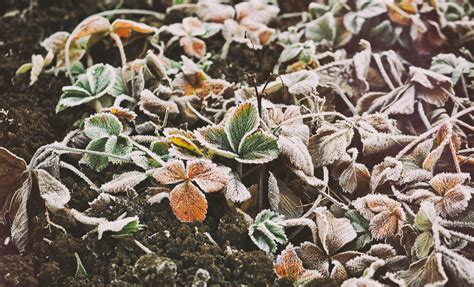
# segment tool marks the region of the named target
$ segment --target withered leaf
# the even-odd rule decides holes
[[[44,170],[40,169],[36,169],[36,175],[40,196],[44,199],[46,207],[53,212],[56,212],[64,209],[66,204],[68,203],[71,198],[70,193],[68,188],[57,179]]]
[[[8,208],[7,203],[7,198],[19,187],[21,183],[20,181],[22,176],[27,169],[27,165],[25,161],[4,148],[0,147],[0,212],[0,224],[5,224],[5,214]]]
[[[324,122],[315,135],[310,138],[309,143],[309,151],[312,157],[314,165],[317,167],[324,166],[332,163],[342,157],[345,153],[352,140],[353,135],[353,131],[351,127],[343,123],[329,124],[331,123]]]
[[[268,189],[268,196],[272,210],[273,210],[285,216],[285,218],[298,218],[303,214],[303,210],[301,198],[294,193],[282,180],[276,178],[273,173],[269,172]]]
[[[287,278],[292,281],[296,281],[301,277],[305,270],[302,262],[299,258],[291,242],[282,252],[277,258],[275,264],[275,271],[279,279],[280,278]]]
[[[321,243],[324,249],[328,255],[333,255],[341,248],[346,244],[355,239],[357,235],[349,219],[345,218],[336,218],[330,211],[322,209],[315,210],[316,216],[316,221],[318,228],[318,232]]]

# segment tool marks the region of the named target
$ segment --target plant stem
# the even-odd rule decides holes
[[[279,124],[279,127],[284,126],[282,125],[288,124],[294,121],[302,119],[318,117],[329,116],[336,116],[341,118],[351,123],[353,123],[352,119],[349,118],[338,112],[321,112],[317,113],[312,113],[303,115],[296,117],[291,118],[284,121]]]
[[[82,172],[72,165],[65,162],[60,162],[60,165],[61,167],[69,170],[85,181],[90,187],[93,190],[97,192],[100,192],[100,189]]]
[[[444,121],[439,123],[431,129],[420,135],[413,141],[411,143],[407,145],[397,154],[396,159],[400,160],[399,159],[414,147],[420,142],[432,134],[438,131],[439,128],[442,124],[449,123],[458,118],[474,111],[474,106],[471,107],[466,109],[452,116]]]
[[[161,157],[160,157],[151,151],[147,148],[143,146],[135,141],[131,139],[130,139],[133,145],[134,146],[138,149],[144,152],[153,159],[158,162],[161,166],[165,165],[165,161],[162,160]]]
[[[120,38],[117,34],[112,32],[110,35],[115,42],[119,50],[120,55],[121,59],[122,67],[125,67],[127,62],[126,55],[124,49],[123,44]]]
[[[268,179],[268,169],[266,164],[261,165],[261,169],[258,187],[258,209],[259,211],[263,210],[266,185],[266,179]]]

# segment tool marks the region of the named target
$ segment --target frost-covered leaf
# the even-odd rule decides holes
[[[381,287],[385,286],[385,285],[375,280],[369,278],[363,277],[359,277],[361,278],[351,278],[346,280],[342,283],[341,287],[363,286],[364,287]]]
[[[246,186],[242,183],[237,173],[233,172],[229,172],[229,180],[225,189],[224,193],[227,200],[231,200],[233,202],[243,202],[249,199],[250,199],[251,195],[249,191]]]
[[[174,213],[179,220],[183,222],[201,222],[205,219],[207,211],[208,204],[206,199],[204,195],[191,181],[186,181],[174,187],[170,194],[170,204]]]
[[[98,113],[86,119],[84,126],[84,131],[87,136],[93,140],[112,136],[113,135],[117,136],[123,131],[123,127],[121,123],[116,116],[109,113]]]
[[[359,129],[359,134],[360,134],[363,146],[363,155],[371,155],[386,152],[390,149],[396,147],[400,147],[404,146],[408,144],[414,140],[413,136],[404,135],[400,134],[391,134],[379,132],[373,132],[362,129]]]
[[[263,210],[256,216],[255,221],[249,228],[249,235],[253,242],[262,250],[268,253],[275,253],[277,250],[277,244],[285,244],[288,240],[286,235],[284,229],[280,223],[284,217],[272,211],[268,210]]]
[[[52,212],[56,212],[64,209],[67,204],[71,198],[71,196],[68,188],[58,180],[44,170],[40,169],[36,169],[36,175],[40,196],[44,199],[46,207]]]
[[[370,179],[370,174],[366,166],[362,164],[355,162],[351,162],[347,167],[342,173],[339,178],[339,183],[342,188],[344,192],[353,193],[357,190],[367,191],[369,187]]]
[[[307,241],[300,244],[296,249],[298,256],[302,261],[303,265],[306,269],[315,270],[321,274],[325,276],[329,275],[329,256],[315,244]]]
[[[123,19],[116,19],[111,25],[111,31],[119,36],[120,38],[127,39],[131,37],[133,32],[138,33],[143,35],[152,34],[157,30],[156,28],[145,24],[129,20]]]
[[[369,244],[372,240],[372,236],[370,232],[369,221],[363,217],[360,213],[355,210],[350,210],[346,212],[345,216],[350,220],[352,225],[354,229],[357,233],[357,237],[355,241],[355,249],[358,250],[362,249],[365,245]]]
[[[133,216],[115,220],[116,221],[111,221],[101,222],[98,226],[98,238],[100,241],[103,236],[104,232],[111,232],[115,235],[121,236],[126,235],[132,234],[136,232],[141,228],[140,225],[138,216]]]
[[[311,156],[309,153],[307,146],[300,138],[296,137],[289,137],[280,135],[278,139],[278,145],[281,153],[288,158],[292,165],[297,169],[301,170],[309,176],[314,176],[314,167]]]
[[[107,167],[109,161],[108,160],[107,156],[102,156],[89,154],[85,154],[82,159],[81,162],[96,170],[96,171],[100,171]],[[107,141],[107,138],[100,138],[90,141],[86,148],[87,150],[94,151],[102,152],[105,150],[105,146]]]
[[[273,173],[269,172],[268,189],[268,195],[270,203],[271,209],[285,216],[285,218],[298,218],[303,214],[303,210],[301,198],[296,195],[284,182],[274,176]]]
[[[154,170],[153,175],[158,182],[162,184],[173,184],[178,183],[186,179],[186,171],[185,166],[183,161],[179,160],[173,160],[168,162],[160,168]]]
[[[319,84],[319,78],[317,73],[313,71],[303,70],[297,71],[289,74],[281,75],[281,81],[283,81],[283,84],[288,87],[288,92],[293,95],[298,96],[307,96],[318,93],[316,91]]]
[[[286,278],[292,281],[297,281],[301,277],[305,270],[302,262],[299,258],[291,242],[282,252],[281,254],[277,256],[276,261],[274,265],[276,274],[277,274],[278,278]]]
[[[441,286],[447,283],[448,279],[444,270],[442,263],[442,254],[434,252],[429,256],[415,262],[411,264],[408,270],[401,271],[397,273],[390,277],[390,279],[399,284],[410,287],[430,285],[433,286]]]
[[[203,191],[207,193],[216,192],[221,190],[227,185],[229,178],[228,174],[230,169],[218,166],[210,161],[204,160],[199,161],[192,161],[187,163],[186,171],[187,179],[195,182]]]
[[[300,118],[302,114],[301,114],[299,106],[292,105],[290,106],[286,106],[283,112],[282,108],[267,108],[268,116],[268,124],[271,129],[273,133],[279,136],[292,137],[296,137],[300,139],[303,143],[307,144],[309,140],[309,133],[310,133],[308,125],[304,124],[303,119]]]
[[[10,202],[9,211],[9,215],[13,218],[10,229],[11,231],[11,237],[12,241],[20,252],[20,253],[24,253],[28,244],[29,236],[29,220],[28,216],[27,203],[31,193],[33,186],[33,179],[31,173],[28,173],[26,178],[20,188],[16,190]]]
[[[400,203],[392,199],[385,195],[377,194],[370,194],[360,198],[359,198],[353,202],[354,207],[369,221],[369,227],[373,237],[376,239],[380,239],[385,238],[398,232],[398,230],[405,218],[405,214]]]
[[[341,47],[347,44],[351,40],[352,36],[350,32],[345,28],[342,17],[335,17],[333,13],[330,11],[310,22],[306,25],[305,34],[306,38],[318,42],[328,43],[335,47]]]
[[[415,251],[418,258],[422,258],[429,255],[431,248],[433,245],[433,235],[430,231],[426,231],[418,235],[415,242]]]
[[[318,228],[318,232],[321,243],[324,249],[328,255],[333,255],[341,248],[346,244],[355,239],[357,235],[349,219],[345,218],[337,218],[329,211],[321,209],[315,210],[316,216],[316,221]]]
[[[84,23],[83,24],[78,31],[78,32],[73,35],[70,35],[73,37],[73,41],[77,41],[79,39],[89,36],[93,35],[104,34],[108,32],[110,28],[110,23],[106,18],[99,16],[95,16],[97,17],[93,17]]]
[[[111,193],[115,193],[126,192],[132,189],[143,181],[148,178],[147,177],[146,173],[138,171],[129,171],[131,172],[126,172],[114,177],[114,179],[104,184],[100,187],[101,191]]]
[[[132,151],[133,147],[132,143],[128,137],[120,136],[112,136],[107,139],[104,150],[106,153],[113,154],[119,156],[126,156]],[[111,163],[115,164],[119,164],[123,161],[114,157],[109,157],[108,159]]]
[[[87,69],[86,73],[79,76],[76,82],[73,86],[66,86],[62,88],[63,94],[62,94],[56,107],[56,112],[62,111],[68,108],[84,104],[98,99],[107,94],[116,96],[116,86],[119,82],[116,70],[111,66],[107,64],[97,64]]]
[[[179,114],[179,110],[177,104],[170,100],[165,100],[161,99],[153,94],[150,90],[144,89],[140,94],[140,99],[138,103],[140,110],[150,117],[153,121],[157,122],[160,121],[160,117],[164,117],[167,113],[172,119]]]
[[[236,158],[237,161],[244,163],[248,163],[259,164],[269,162],[277,158],[279,154],[278,144],[276,138],[270,134],[264,132],[258,131],[244,138],[239,147],[239,157]]]
[[[471,270],[474,270],[474,261],[468,259],[464,257],[453,257],[446,254],[442,258],[444,267],[445,267],[452,284],[458,286],[472,286],[474,283],[474,278],[472,274]]]
[[[309,143],[309,151],[312,157],[314,165],[317,167],[323,166],[331,164],[342,157],[344,155],[352,140],[353,134],[352,128],[343,123],[329,124],[331,123],[324,122],[318,130],[315,135],[310,138]]]
[[[397,181],[400,177],[402,170],[402,163],[394,158],[390,157],[386,157],[383,162],[375,166],[372,171],[372,175],[370,185],[372,191],[375,191],[377,187],[387,182],[392,181]]]
[[[225,132],[224,128],[220,126],[209,126],[207,127],[200,128],[195,131],[196,137],[202,145],[203,145],[211,151],[219,155],[230,158],[235,158],[237,155],[232,148]]]
[[[453,54],[437,54],[432,60],[430,70],[436,73],[451,77],[453,85],[455,85],[463,74],[469,72],[472,68],[474,64],[468,61],[462,57],[457,57]]]
[[[0,224],[5,224],[5,213],[7,212],[8,206],[7,207],[8,198],[21,184],[20,180],[27,168],[27,164],[22,158],[18,157],[5,148],[0,147],[0,211]]]
[[[430,184],[433,188],[442,198],[442,199],[434,203],[436,208],[443,217],[450,216],[455,216],[459,214],[467,208],[473,192],[474,191],[471,187],[461,184],[470,179],[470,175],[466,173],[455,174],[447,173],[441,173],[430,179]]]
[[[247,102],[240,105],[233,111],[225,125],[224,129],[227,135],[229,142],[231,146],[234,151],[239,150],[240,145],[243,139],[254,132],[255,132],[258,127],[259,123],[259,118],[257,109],[253,103]]]
[[[447,77],[428,70],[423,69],[415,67],[410,67],[410,75],[411,77],[410,82],[414,83],[416,90],[416,96],[426,102],[441,108],[446,102],[449,98],[449,96],[454,94],[453,88],[451,80]]]

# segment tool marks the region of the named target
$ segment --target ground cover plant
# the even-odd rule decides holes
[[[368,0],[310,1],[235,1],[199,0],[195,1],[88,1],[81,5],[71,2],[30,1],[26,3],[6,3],[0,24],[3,31],[23,27],[22,34],[0,38],[0,52],[6,55],[0,65],[2,89],[0,119],[0,283],[6,286],[170,286],[245,285],[260,286],[474,286],[474,213],[473,204],[474,138],[474,7],[467,1]]]

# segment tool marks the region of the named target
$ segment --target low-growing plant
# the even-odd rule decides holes
[[[31,70],[30,85],[37,81],[40,73],[68,71],[72,84],[64,87],[55,111],[92,106],[92,112],[64,140],[40,147],[28,164],[4,148],[0,148],[0,223],[10,226],[11,240],[22,254],[30,248],[31,204],[37,189],[47,223],[64,232],[72,232],[52,221],[59,218],[85,225],[70,236],[97,234],[96,240],[136,236],[151,221],[130,209],[119,216],[97,211],[117,200],[154,204],[167,200],[175,217],[181,222],[197,224],[196,233],[201,232],[200,224],[211,226],[218,237],[224,232],[222,214],[238,211],[252,243],[274,260],[276,278],[298,286],[316,284],[346,286],[381,286],[386,283],[407,286],[473,286],[473,255],[468,253],[473,242],[472,197],[473,191],[471,175],[474,169],[472,141],[474,108],[473,100],[474,58],[466,48],[472,41],[472,5],[461,1],[314,1],[303,14],[281,14],[275,1],[253,0],[232,6],[207,0],[196,3],[180,2],[168,9],[169,17],[149,11],[115,10],[91,16],[78,25],[73,32],[57,32],[41,43],[48,52],[46,56],[34,55],[31,62],[20,67],[18,75]],[[78,210],[61,173],[62,169],[84,181],[96,196],[87,210]],[[91,59],[87,50],[99,41],[107,42],[109,35],[119,50],[119,58],[102,63],[103,59]],[[140,242],[134,241],[147,255],[135,264],[134,273],[146,276],[143,264],[152,259],[154,265],[168,266],[174,281],[177,265],[168,259],[159,258]],[[159,20],[158,26],[122,19],[112,21],[104,17],[122,13],[152,15]],[[253,49],[259,65],[251,59],[235,59],[229,48],[237,42],[239,50]],[[147,39],[142,51],[126,57],[125,48],[141,38]],[[195,284],[213,282],[214,273],[197,270]],[[236,250],[211,234],[205,233],[212,244],[225,245],[230,257]],[[88,276],[76,252],[77,276]],[[262,87],[256,83],[272,69],[274,73]],[[107,53],[111,45],[96,47]],[[210,41],[220,41],[217,49]],[[177,40],[183,49],[175,50]],[[159,208],[155,204],[142,209]],[[286,21],[301,18],[299,22]]]

